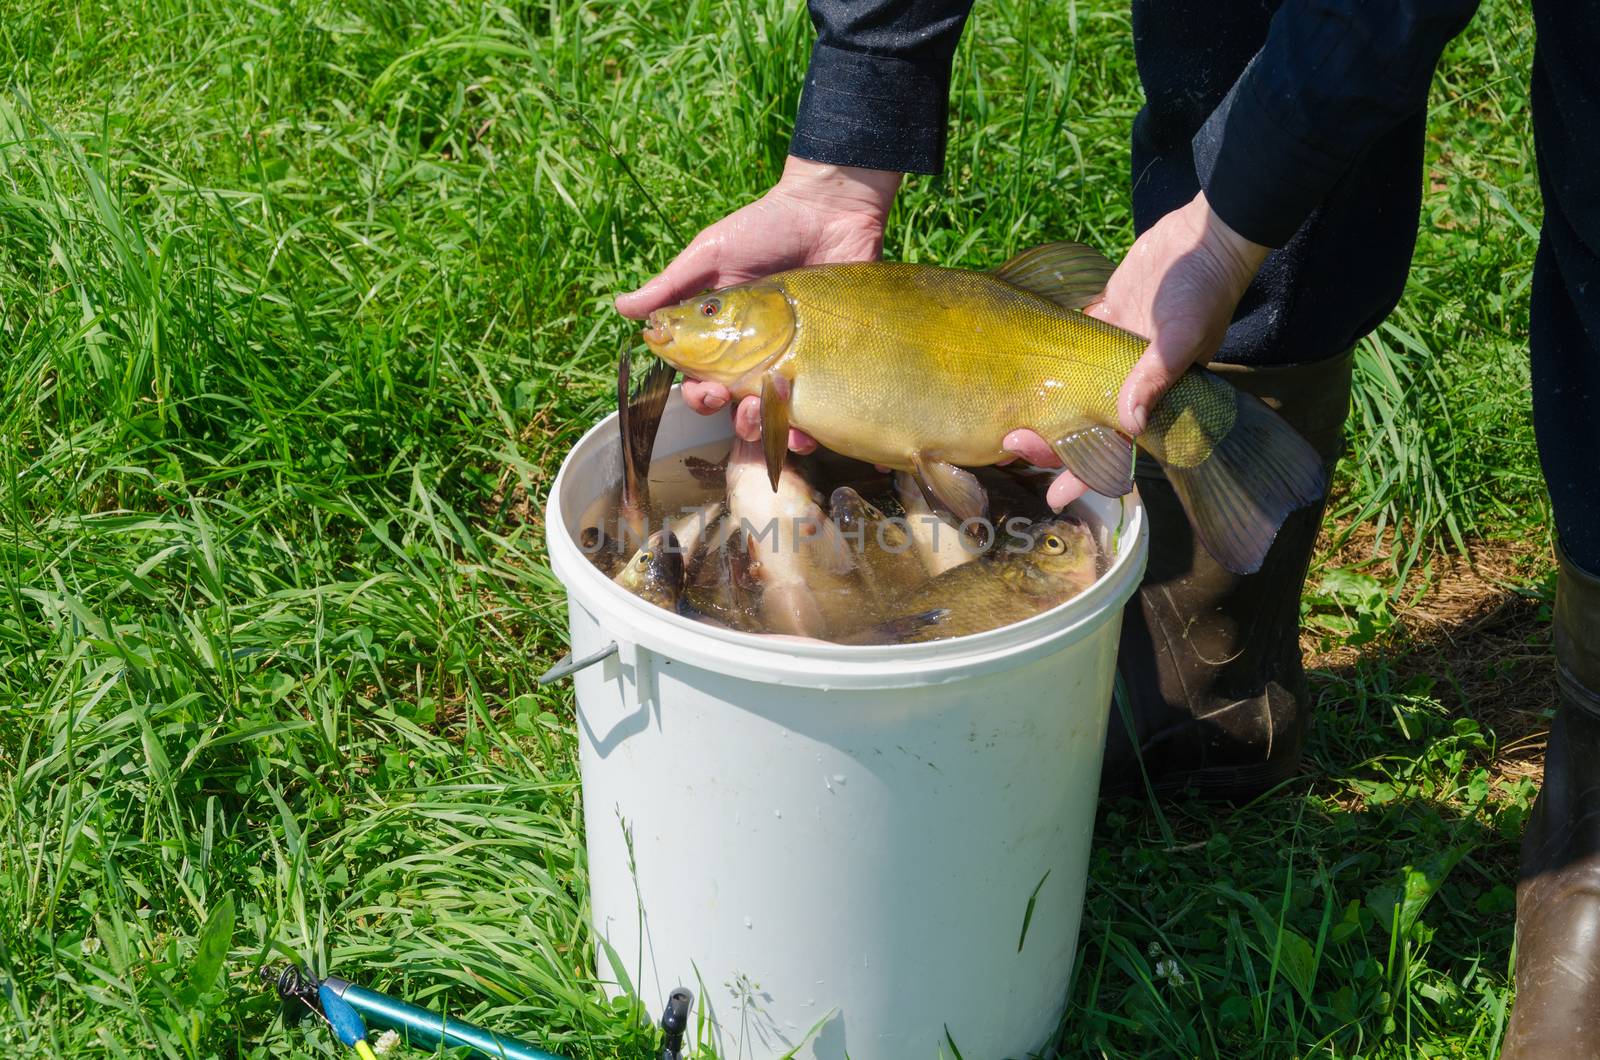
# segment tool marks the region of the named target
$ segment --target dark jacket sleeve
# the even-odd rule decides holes
[[[793,155],[821,162],[906,172],[937,173],[942,169],[946,141],[951,63],[973,0],[810,0],[809,7],[818,34],[805,81],[791,145]]]
[[[1194,139],[1197,174],[1215,213],[1244,237],[1267,246],[1283,246],[1356,159],[1377,138],[1425,109],[1433,72],[1446,44],[1467,25],[1478,0],[1285,0],[1273,18],[1265,44]]]

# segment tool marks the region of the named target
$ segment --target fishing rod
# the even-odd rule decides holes
[[[264,982],[273,985],[288,1014],[309,1010],[327,1021],[341,1042],[356,1049],[362,1060],[372,1060],[371,1051],[365,1040],[367,1025],[396,1032],[407,1045],[427,1050],[465,1048],[486,1060],[568,1060],[528,1043],[404,1001],[333,976],[318,979],[307,970],[291,963],[275,967],[263,966],[257,972]],[[681,1060],[683,1038],[694,996],[681,986],[670,994],[659,1024],[663,1033],[658,1060]]]

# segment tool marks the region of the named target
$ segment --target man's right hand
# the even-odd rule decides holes
[[[790,268],[816,264],[876,260],[881,254],[884,226],[902,175],[894,172],[822,164],[790,156],[779,182],[765,195],[701,231],[665,269],[636,290],[617,297],[615,306],[625,317],[642,318],[657,308],[679,302],[701,291],[739,284]],[[688,405],[705,415],[727,406],[731,394],[720,384],[686,380],[682,389]],[[759,398],[746,397],[735,414],[736,432],[752,442],[760,437]],[[805,453],[816,446],[813,440],[798,431],[790,431],[789,447]]]

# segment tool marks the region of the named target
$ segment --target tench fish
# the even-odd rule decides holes
[[[762,632],[761,587],[753,568],[754,564],[742,529],[736,528],[730,518],[724,517],[706,543],[701,556],[697,557],[686,576],[685,599],[689,611],[728,628],[745,632]]]
[[[856,608],[853,562],[845,542],[822,510],[814,490],[791,462],[781,462],[779,478],[769,486],[760,445],[737,439],[730,454],[726,469],[728,513],[749,544],[752,572],[761,585],[761,608],[767,631],[824,638],[841,619],[852,616]]]
[[[1327,476],[1314,449],[1266,405],[1203,368],[1191,367],[1150,412],[1147,428],[1133,441],[1120,431],[1116,400],[1125,378],[1148,344],[1145,339],[1080,312],[1103,290],[1112,264],[1090,247],[1057,242],[1026,251],[991,273],[914,264],[874,262],[804,267],[707,294],[652,313],[642,337],[656,354],[692,377],[723,383],[735,397],[761,396],[764,452],[775,483],[791,425],[850,457],[913,473],[932,504],[962,521],[985,516],[987,498],[969,468],[1008,459],[1000,441],[1011,429],[1028,428],[1043,436],[1066,467],[1097,492],[1115,497],[1131,490],[1134,442],[1162,465],[1203,544],[1220,563],[1239,574],[1256,571],[1287,514],[1323,497]]]
[[[734,571],[726,584],[711,587],[690,585],[686,577],[684,547],[669,528],[655,532],[613,580],[648,603],[697,621],[714,623],[749,632],[764,632],[748,620],[753,617],[742,597],[749,593],[748,572]],[[918,609],[901,609],[902,613],[885,622],[840,621],[837,629],[829,632],[830,639],[847,644],[889,644],[927,638],[951,614],[948,608],[931,607]],[[786,639],[813,640],[810,634],[777,633],[772,635]],[[744,533],[741,529],[730,540],[730,546]]]
[[[912,641],[968,635],[1020,621],[1072,599],[1091,585],[1098,576],[1099,556],[1091,531],[1073,519],[1055,518],[1038,522],[1019,534],[1004,530],[989,553],[928,580],[896,601],[897,612],[920,615],[936,609],[947,612],[941,621],[911,633],[906,639]]]
[[[674,612],[679,611],[684,584],[684,559],[682,547],[671,529],[661,529],[651,534],[644,545],[632,557],[614,579],[617,584],[650,603]]]
[[[910,588],[926,580],[928,576],[905,521],[891,519],[869,502],[852,486],[839,486],[830,496],[829,517],[854,554],[855,565],[867,605],[876,608]]]

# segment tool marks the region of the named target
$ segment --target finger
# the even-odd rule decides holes
[[[734,415],[734,424],[735,432],[743,441],[754,442],[761,440],[761,418],[760,399],[751,394],[740,401]]]
[[[1191,344],[1163,343],[1159,337],[1150,343],[1125,380],[1118,398],[1118,416],[1123,430],[1130,435],[1138,435],[1148,427],[1150,413],[1165,393],[1198,358],[1198,350]]]
[[[760,398],[752,395],[741,400],[734,412],[734,432],[742,439],[748,442],[760,441],[762,434],[761,411]],[[795,429],[790,429],[787,438],[787,448],[799,454],[808,454],[818,448],[818,444],[810,435]]]
[[[620,295],[615,300],[615,306],[622,315],[637,319],[643,318],[655,309],[676,303],[699,291],[715,286],[720,268],[720,255],[717,243],[702,232],[664,269],[636,290]]]
[[[1058,512],[1087,492],[1089,487],[1070,472],[1064,471],[1053,480],[1046,493],[1046,500],[1054,512]]]
[[[732,398],[726,387],[719,383],[686,379],[682,385],[683,397],[691,409],[702,415],[706,415],[726,407]]]
[[[1042,437],[1033,431],[1025,429],[1011,431],[1002,441],[1002,448],[1035,466],[1052,468],[1060,466],[1060,461]]]

